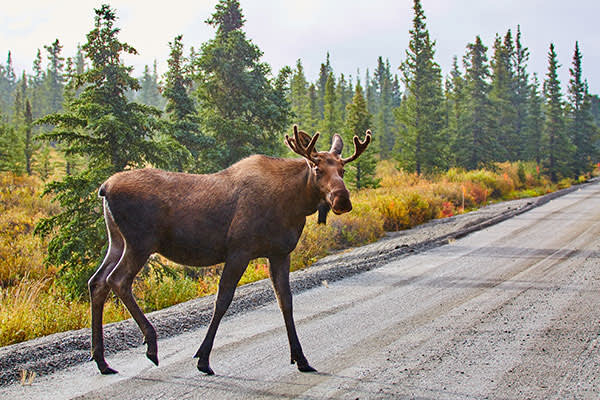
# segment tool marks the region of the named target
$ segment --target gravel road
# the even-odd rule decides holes
[[[149,314],[159,333],[159,369],[145,359],[139,332],[130,320],[110,325],[106,330],[110,364],[122,373],[109,377],[98,375],[92,363],[81,363],[89,353],[89,329],[59,334],[0,349],[1,382],[0,397],[12,398],[254,398],[258,397],[343,398],[543,398],[554,397],[597,398],[599,389],[600,263],[600,184],[593,183],[540,198],[499,203],[468,214],[426,224],[417,229],[389,235],[379,242],[323,259],[309,269],[292,274],[297,329],[307,357],[319,374],[302,374],[290,365],[284,326],[268,282],[264,281],[239,288],[230,312],[219,330],[211,360],[217,377],[200,376],[191,357],[203,337],[212,308],[212,296]],[[21,368],[41,374],[29,387],[12,383]]]

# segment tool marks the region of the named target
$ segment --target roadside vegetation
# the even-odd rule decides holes
[[[388,231],[407,229],[432,219],[448,217],[475,209],[494,201],[541,195],[571,185],[573,181],[566,179],[553,185],[547,177],[538,175],[534,163],[499,163],[492,168],[469,171],[455,168],[444,173],[427,177],[397,169],[392,162],[384,161],[378,164],[377,177],[380,181],[380,187],[359,190],[352,193],[353,211],[340,216],[330,215],[326,225],[317,225],[316,214],[309,217],[301,239],[292,255],[292,270],[306,268],[323,256],[340,250],[373,242],[380,238]],[[33,233],[37,220],[58,213],[58,206],[47,197],[41,197],[44,183],[37,177],[19,176],[9,172],[0,173],[0,345],[4,346],[57,332],[89,327],[89,303],[87,297],[73,292],[65,279],[61,279],[63,272],[60,268],[44,262],[47,252],[48,241]],[[138,277],[134,286],[135,295],[144,311],[153,311],[198,297],[216,293],[221,265],[195,268],[175,264],[161,257],[155,256]],[[258,259],[251,262],[240,284],[244,284],[269,277],[267,260]],[[115,296],[105,306],[105,323],[129,318],[129,314]]]

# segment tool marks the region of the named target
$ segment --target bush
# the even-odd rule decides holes
[[[357,199],[353,200],[353,208],[352,212],[336,216],[332,216],[328,222],[333,230],[333,240],[332,244],[334,249],[341,249],[350,247],[363,245],[377,240],[383,235],[384,231],[383,227],[384,223],[382,216],[370,206],[367,199],[362,198],[358,194]]]
[[[239,286],[267,278],[270,276],[269,271],[269,267],[268,260],[263,258],[259,258],[251,261],[248,266],[238,285]]]
[[[570,178],[564,178],[560,180],[557,185],[559,189],[563,189],[567,188],[571,186],[573,182]]]
[[[197,287],[195,281],[179,273],[174,275],[161,274],[153,267],[149,267],[150,271],[145,278],[136,280],[134,290],[140,306],[145,312],[155,311],[172,305],[187,301],[197,297]]]
[[[395,231],[409,228],[425,222],[438,216],[441,208],[442,200],[431,193],[425,193],[421,190],[406,190],[397,194],[386,193],[375,197],[373,205],[383,218],[383,227],[385,231]]]
[[[450,217],[456,214],[457,212],[453,203],[448,201],[444,201],[442,204],[442,208],[440,212],[439,218],[445,218]]]
[[[307,222],[303,232],[295,249],[291,255],[291,270],[296,270],[305,268],[327,254],[335,246],[334,237],[334,231],[330,224],[325,225],[317,223],[317,219],[315,214],[307,218]]]

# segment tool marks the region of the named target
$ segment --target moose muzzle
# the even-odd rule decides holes
[[[332,211],[337,215],[342,214],[348,212],[352,210],[352,206],[348,190],[345,188],[341,188],[330,192],[328,198],[329,202],[331,206]]]

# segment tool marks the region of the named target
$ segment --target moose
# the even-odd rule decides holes
[[[224,262],[212,316],[205,338],[195,355],[198,370],[208,375],[215,374],[208,363],[218,325],[231,303],[237,285],[251,259],[265,256],[269,261],[269,273],[287,331],[292,363],[302,372],[314,372],[302,351],[293,320],[292,299],[289,280],[290,254],[296,246],[304,227],[307,216],[314,213],[322,202],[326,202],[335,214],[347,213],[352,209],[349,193],[343,181],[344,167],[362,154],[371,141],[371,132],[367,131],[364,141],[354,136],[354,154],[347,158],[341,158],[343,143],[339,135],[334,135],[329,152],[317,151],[315,145],[319,136],[318,132],[312,137],[294,125],[292,138],[285,135],[285,143],[302,158],[288,159],[256,155],[248,157],[217,173],[202,175],[170,172],[149,168],[119,172],[107,179],[99,188],[99,196],[103,198],[103,211],[108,234],[109,246],[103,262],[88,282],[91,304],[91,357],[102,374],[118,373],[108,365],[104,357],[102,317],[104,304],[111,289],[122,301],[143,333],[147,346],[146,357],[158,366],[157,333],[136,302],[132,292],[133,280],[151,254],[157,253],[177,263],[195,266],[205,266]]]

